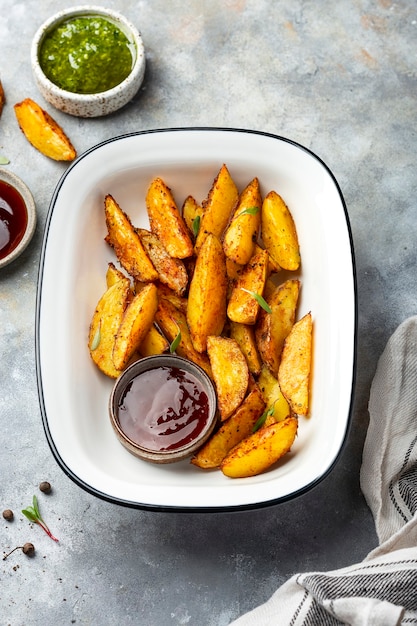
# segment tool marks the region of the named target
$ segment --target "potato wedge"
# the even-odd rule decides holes
[[[106,274],[106,283],[107,287],[111,287],[114,284],[119,280],[124,278],[128,278],[111,262],[109,262],[108,267]]]
[[[265,405],[262,395],[259,389],[255,386],[231,417],[224,422],[220,428],[196,454],[192,459],[191,463],[200,468],[205,469],[214,468],[219,466],[224,458],[231,449],[246,437],[252,433],[255,424],[264,411]]]
[[[267,366],[263,364],[258,380],[258,385],[266,405],[266,411],[268,414],[264,424],[265,426],[275,422],[278,422],[292,415],[291,409],[287,401],[280,388],[278,380],[274,377]]]
[[[150,225],[151,231],[158,236],[164,247],[170,256],[181,259],[192,256],[194,247],[193,243],[184,220],[179,211],[170,189],[160,177],[153,179],[148,189],[146,197],[146,204]]]
[[[239,196],[238,190],[226,166],[227,165],[223,165],[213,183],[207,198],[203,203],[203,212],[201,218],[199,230],[195,245],[195,251],[197,255],[208,234],[211,233],[216,235],[220,240],[222,236],[238,200]]]
[[[122,320],[126,308],[131,298],[130,280],[126,278],[122,278],[107,289],[100,299],[94,312],[90,326],[88,345],[91,357],[93,361],[103,373],[112,378],[117,378],[122,372],[115,367],[113,360],[113,351],[115,338]]]
[[[259,185],[259,180],[255,177],[247,186],[240,195],[239,201],[231,221],[224,235],[223,246],[226,257],[231,260],[241,265],[246,265],[254,254],[255,246],[259,234],[261,219],[261,212],[262,200]]]
[[[312,335],[313,325],[311,311],[305,315],[305,316],[295,323],[285,341],[278,373],[278,379],[280,387],[290,406],[295,413],[299,415],[308,415],[309,409],[309,389],[312,355]]]
[[[207,353],[199,353],[194,347],[186,319],[186,315],[169,300],[164,298],[160,298],[155,318],[156,322],[171,345],[173,341],[179,338],[179,342],[175,350],[177,354],[194,362],[201,367],[212,379],[213,375]]]
[[[212,335],[218,335],[222,332],[226,318],[226,306],[227,280],[225,260],[223,249],[219,239],[214,235],[209,233],[202,246],[197,258],[193,276],[190,283],[189,289],[187,311],[187,320],[194,346],[198,352],[205,352],[207,345],[207,336]]]
[[[112,196],[108,194],[105,198],[105,216],[108,233],[106,240],[113,249],[121,265],[135,279],[145,283],[158,280],[158,274],[147,254],[141,242],[140,238],[132,224],[130,218],[120,207]]]
[[[256,376],[260,374],[262,366],[262,362],[257,348],[254,330],[254,327],[246,324],[242,324],[235,322],[230,322],[230,337],[236,340],[240,347],[248,363],[248,366],[251,373]]]
[[[54,160],[61,161],[73,161],[77,155],[76,151],[71,142],[57,122],[44,110],[35,102],[31,98],[27,98],[22,101],[14,105],[15,114],[20,128],[30,143],[44,155]]]
[[[298,427],[298,420],[294,417],[290,417],[278,423],[272,424],[257,431],[245,439],[231,450],[223,460],[220,466],[221,471],[227,476],[231,478],[240,478],[258,475],[266,470],[274,464],[290,450],[296,436]]]
[[[284,201],[278,193],[271,190],[264,199],[262,206],[261,219],[261,231],[264,244],[271,256],[281,268],[288,270],[294,271],[299,268],[301,260],[297,232],[293,218],[289,210]]]
[[[207,339],[207,352],[210,362],[216,387],[218,400],[218,405],[221,421],[224,421],[229,418],[242,402],[245,396],[249,382],[249,369],[245,358],[238,344],[234,339],[217,336],[209,336]]]
[[[143,288],[139,293],[135,295],[127,307],[125,311],[114,342],[112,359],[117,370],[122,370],[125,368],[147,334],[153,323],[158,304],[157,288],[152,282]]]
[[[3,86],[0,79],[0,117],[2,112],[5,102],[5,95]]]
[[[268,251],[260,249],[251,259],[242,271],[238,278],[230,296],[227,308],[227,316],[232,321],[250,325],[255,324],[260,310],[260,305],[254,294],[262,296],[267,277],[268,257]]]
[[[188,276],[183,260],[175,258],[168,254],[157,235],[145,229],[137,228],[136,230],[147,253],[159,276],[159,280],[170,288],[179,295],[183,295],[186,290],[188,282]]]
[[[153,323],[148,332],[140,344],[139,348],[139,352],[142,357],[166,353],[169,349],[169,344],[167,340],[159,331]]]
[[[189,195],[185,200],[183,204],[181,212],[188,229],[193,240],[196,238],[196,234],[198,234],[200,220],[203,212],[203,208],[199,205],[193,196]]]
[[[284,342],[294,323],[300,286],[300,280],[288,280],[278,286],[267,300],[269,306],[272,312],[268,313],[261,308],[258,319],[256,323],[255,332],[256,341],[259,352],[263,362],[268,366],[272,374],[277,377],[280,360]]]
[[[186,314],[188,301],[186,297],[180,296],[171,289],[165,285],[159,282],[158,287],[158,294],[160,299],[163,298],[170,301],[175,307],[185,314]]]

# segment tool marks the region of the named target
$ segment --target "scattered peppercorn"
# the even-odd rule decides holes
[[[27,555],[28,556],[33,556],[35,552],[35,548],[33,544],[29,542],[27,542],[23,545],[22,549],[23,553]]]
[[[51,490],[51,485],[48,481],[44,481],[40,483],[39,488],[41,492],[45,493],[49,493]]]
[[[8,521],[12,521],[14,517],[13,511],[9,509],[5,509],[2,514],[4,519]]]

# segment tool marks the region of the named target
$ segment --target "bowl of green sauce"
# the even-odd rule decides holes
[[[33,74],[37,85],[45,100],[63,112],[80,117],[94,117],[106,115],[115,111],[127,104],[136,94],[143,82],[145,70],[145,52],[141,35],[134,25],[121,14],[110,9],[91,5],[85,5],[62,10],[50,18],[39,27],[33,39],[31,50],[31,59]]]

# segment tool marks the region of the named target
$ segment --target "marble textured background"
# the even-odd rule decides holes
[[[143,88],[125,109],[105,119],[83,120],[50,111],[63,126],[79,152],[107,138],[134,130],[193,125],[249,128],[277,133],[308,146],[329,165],[339,182],[348,207],[356,252],[359,310],[358,362],[353,420],[349,440],[334,471],[311,492],[294,501],[257,511],[228,514],[185,515],[144,512],[121,508],[96,499],[75,486],[56,465],[43,433],[38,403],[34,359],[34,322],[37,273],[44,225],[51,195],[67,165],[52,162],[33,150],[17,127],[12,105],[28,96],[45,106],[34,86],[29,63],[30,42],[38,26],[54,12],[71,4],[62,0],[0,0],[0,75],[8,100],[0,120],[0,153],[11,159],[8,167],[25,180],[36,198],[39,224],[33,242],[20,259],[0,272],[0,504],[16,512],[14,523],[0,522],[0,548],[2,553],[28,540],[36,544],[36,557],[30,560],[18,551],[0,564],[0,625],[35,626],[53,623],[114,626],[123,624],[225,626],[237,616],[266,600],[291,574],[300,571],[338,568],[362,559],[376,543],[373,521],[359,488],[362,443],[366,432],[369,387],[379,356],[390,334],[402,320],[416,312],[416,242],[417,154],[416,130],[417,10],[414,0],[341,0],[337,2],[292,0],[188,0],[110,0],[104,4],[124,13],[140,28],[146,48],[147,70]],[[53,493],[39,496],[46,518],[61,543],[57,546],[19,514],[45,478],[53,484]]]

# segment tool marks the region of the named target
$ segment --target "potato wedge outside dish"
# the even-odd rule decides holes
[[[298,428],[298,420],[294,417],[290,417],[278,423],[272,424],[257,431],[245,439],[231,450],[223,460],[220,466],[221,471],[227,476],[231,478],[240,478],[254,476],[263,472],[273,465],[290,450],[296,436]]]
[[[27,98],[13,106],[19,126],[29,142],[44,155],[54,160],[61,161],[71,161],[75,159],[76,155],[76,151],[71,142],[57,122],[44,110],[35,102],[31,98]]]

